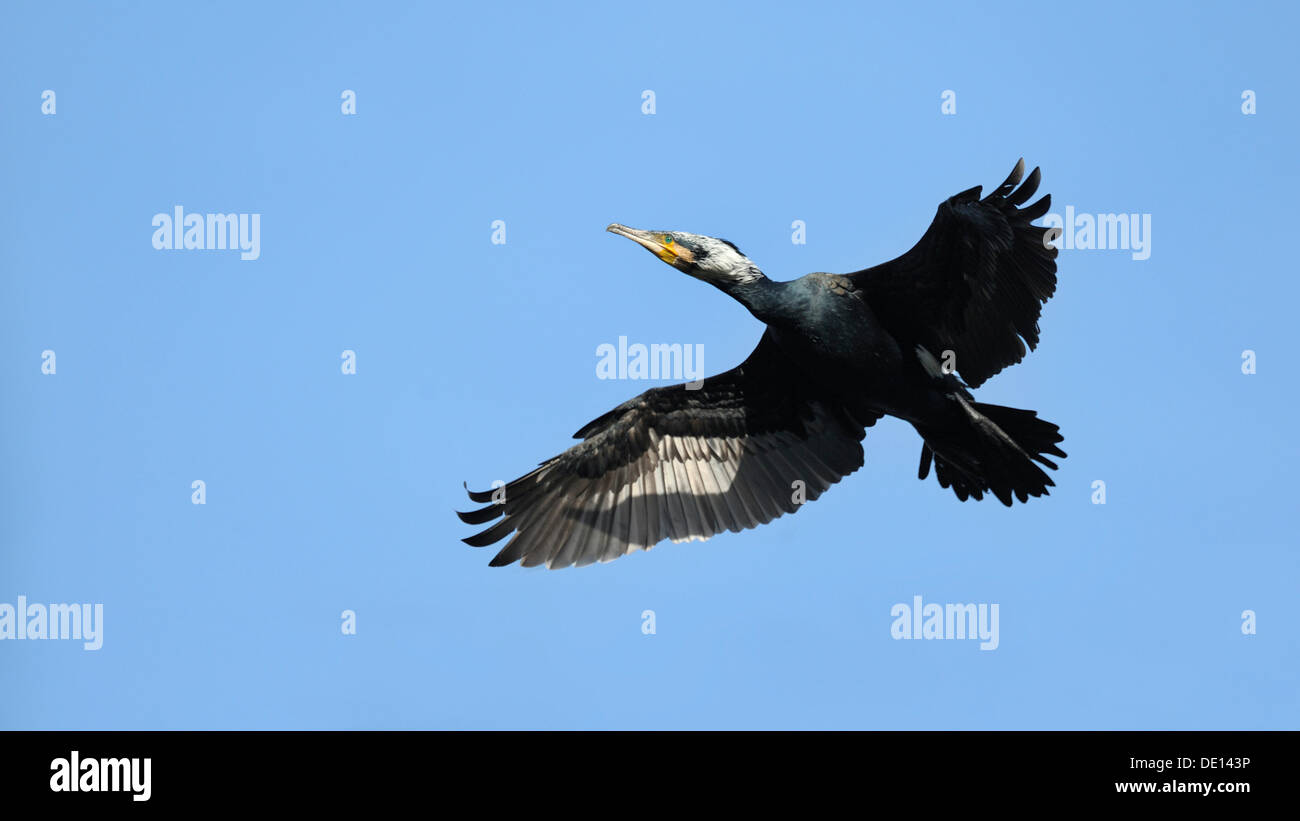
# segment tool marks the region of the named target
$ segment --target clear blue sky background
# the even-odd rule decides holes
[[[0,601],[103,602],[106,640],[97,653],[72,642],[0,642],[0,728],[1300,728],[1300,571],[1296,536],[1295,135],[1300,129],[1293,4],[1105,4],[1072,11],[1035,4],[723,5],[696,2],[550,9],[523,5],[326,8],[304,4],[7,4],[0,25],[0,311]],[[461,545],[462,484],[513,478],[567,446],[574,429],[651,384],[595,378],[596,346],[618,340],[703,344],[710,373],[736,365],[753,347],[761,328],[739,305],[602,230],[610,221],[729,237],[775,278],[856,269],[900,254],[922,234],[941,199],[972,185],[996,186],[1020,156],[1041,167],[1056,209],[1152,214],[1151,259],[1119,251],[1064,251],[1039,350],[977,392],[981,400],[1037,409],[1062,427],[1067,452],[1053,496],[1008,510],[995,502],[965,503],[915,474],[920,440],[908,425],[888,419],[867,433],[867,465],[810,507],[756,531],[654,550],[582,570],[489,569],[490,552]],[[262,256],[153,250],[151,216],[179,204],[192,211],[261,213]],[[927,601],[999,603],[1001,647],[984,653],[971,641],[893,641],[889,608],[918,594]],[[343,89],[357,91],[357,116],[339,113]],[[342,350],[357,351],[358,374],[340,374]],[[342,610],[357,611],[357,635],[341,635]],[[42,90],[57,91],[57,114],[41,115]],[[1258,613],[1258,635],[1241,634],[1244,609]],[[42,350],[57,352],[57,375],[41,374]],[[1258,374],[1240,372],[1244,349],[1258,352]],[[1242,90],[1257,92],[1258,114],[1242,115]],[[207,505],[190,504],[194,479],[207,482]],[[807,245],[790,243],[794,219],[807,222]],[[641,114],[642,90],[657,92],[657,114]],[[940,114],[945,89],[957,92],[957,115]],[[489,242],[495,219],[507,221],[507,244]],[[642,635],[644,609],[657,612],[657,635]],[[1107,504],[1091,503],[1096,479],[1107,482]]]

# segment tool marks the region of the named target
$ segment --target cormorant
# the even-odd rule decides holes
[[[756,348],[743,363],[698,385],[653,388],[593,420],[574,434],[583,441],[501,488],[468,494],[471,500],[488,506],[457,515],[469,525],[501,520],[463,541],[478,548],[514,535],[490,562],[493,567],[515,562],[559,568],[608,561],[666,538],[678,543],[751,528],[796,509],[863,465],[864,430],[886,414],[911,422],[923,440],[918,478],[925,480],[933,463],[938,482],[963,501],[990,493],[1007,505],[1046,494],[1053,482],[1036,463],[1056,469],[1047,455],[1062,457],[1058,428],[1030,411],[976,402],[969,392],[1037,346],[1041,308],[1055,291],[1056,249],[1044,243],[1045,229],[1030,224],[1049,210],[1050,195],[1022,208],[1040,184],[1037,167],[1023,182],[1023,158],[1003,184],[984,199],[978,186],[946,199],[918,244],[893,261],[848,274],[813,273],[788,282],[771,281],[732,242],[676,231],[643,231],[612,223],[607,230],[640,244],[672,267],[724,290],[767,326]]]

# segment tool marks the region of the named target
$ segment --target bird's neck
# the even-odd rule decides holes
[[[771,280],[755,268],[752,272],[758,275],[745,281],[730,281],[717,284],[720,288],[746,307],[755,317],[768,324],[779,318],[783,302],[781,297],[785,283]]]

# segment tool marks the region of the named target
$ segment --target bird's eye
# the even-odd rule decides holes
[[[668,235],[664,235],[663,239],[665,245],[672,245],[674,241],[672,237]]]

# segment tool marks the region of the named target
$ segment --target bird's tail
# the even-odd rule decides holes
[[[1056,444],[1062,441],[1058,426],[1038,417],[1034,411],[968,401],[959,397],[953,397],[964,409],[964,421],[956,425],[939,428],[916,426],[924,439],[918,476],[922,480],[927,478],[932,458],[937,479],[942,487],[951,487],[962,502],[971,496],[980,501],[986,491],[992,494],[1010,507],[1013,496],[1026,503],[1028,497],[1046,495],[1053,482],[1036,462],[1054,470],[1058,466],[1044,455],[1067,456]]]

